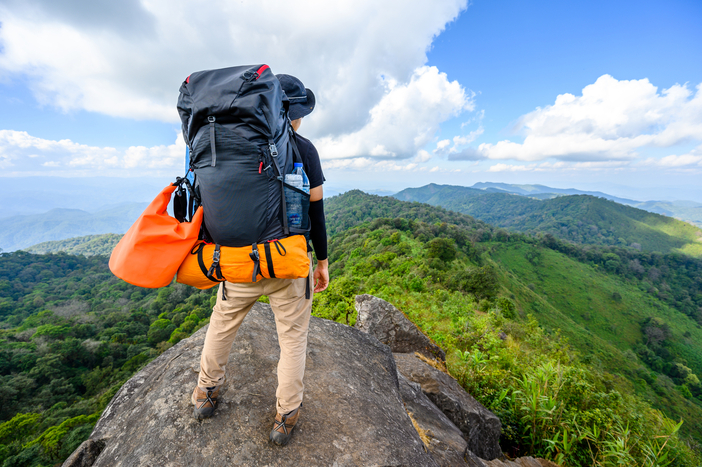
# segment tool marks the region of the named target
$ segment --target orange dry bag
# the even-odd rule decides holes
[[[110,257],[109,266],[114,275],[133,285],[149,288],[157,288],[166,286],[171,283],[179,267],[197,241],[203,217],[202,207],[198,207],[190,222],[180,222],[166,212],[172,194],[178,186],[178,183],[167,186],[149,205],[116,246]]]

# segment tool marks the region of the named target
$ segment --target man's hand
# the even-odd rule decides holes
[[[315,268],[313,275],[314,285],[314,293],[318,293],[324,291],[328,287],[329,281],[328,262],[328,258],[323,260],[318,260],[317,265]]]

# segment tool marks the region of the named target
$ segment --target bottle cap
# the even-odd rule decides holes
[[[303,167],[303,163],[294,163],[294,168],[301,167]]]

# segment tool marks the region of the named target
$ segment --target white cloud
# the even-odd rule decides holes
[[[642,165],[662,167],[667,168],[698,167],[702,167],[702,144],[688,153],[681,155],[671,155],[663,157],[659,159],[653,158],[649,158],[642,162]]]
[[[0,31],[0,74],[27,78],[40,102],[67,110],[82,109],[114,116],[178,122],[175,104],[181,82],[193,71],[245,64],[268,63],[276,73],[296,74],[318,97],[318,107],[305,123],[305,132],[312,137],[356,132],[381,113],[386,123],[399,96],[388,99],[387,83],[394,82],[398,91],[412,86],[411,79],[425,73],[426,54],[434,37],[466,7],[468,0],[439,0],[431,2],[392,0],[381,2],[370,0],[273,2],[213,0],[204,3],[193,0],[127,0],[118,3],[83,0],[60,2],[49,0],[6,0],[0,7],[1,26]],[[444,84],[435,80],[438,89],[423,87],[422,103],[446,97],[442,92]],[[374,154],[387,155],[398,148],[379,148]]]
[[[415,156],[421,148],[431,141],[438,130],[440,123],[462,112],[473,108],[472,96],[465,91],[457,81],[450,82],[444,73],[440,73],[436,67],[419,67],[414,73],[408,83],[403,85],[393,81],[388,81],[386,93],[379,102],[370,112],[370,120],[359,130],[337,136],[330,136],[314,139],[315,145],[325,159],[339,159],[357,157],[371,157],[387,159],[406,159]]]
[[[595,161],[616,160],[623,161],[635,159],[638,155],[637,151],[648,146],[667,147],[693,140],[702,140],[702,85],[697,85],[695,94],[685,85],[675,85],[660,92],[648,79],[620,81],[608,75],[603,75],[595,83],[584,87],[581,97],[568,94],[559,95],[553,105],[540,108],[520,118],[517,128],[525,137],[521,144],[506,140],[495,144],[483,143],[478,148],[479,152],[489,159],[511,159],[525,161],[536,161],[551,158],[567,161]]]
[[[532,170],[533,166],[528,167],[520,165],[511,165],[500,163],[492,166],[487,170],[490,172],[520,172]]]
[[[69,140],[55,141],[34,137],[23,131],[0,130],[0,167],[5,175],[57,175],[70,176],[127,175],[137,168],[139,175],[155,175],[179,173],[184,169],[185,144],[179,134],[173,144],[157,146],[150,148],[135,146],[122,151],[112,147],[98,147],[79,144]]]

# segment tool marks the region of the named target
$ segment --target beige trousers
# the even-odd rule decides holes
[[[276,393],[277,401],[277,411],[281,414],[285,414],[299,407],[302,401],[304,387],[303,382],[306,357],[307,339],[314,286],[311,266],[309,278],[293,279],[261,279],[254,283],[221,283],[206,336],[201,358],[201,366],[197,385],[202,388],[216,386],[224,380],[225,369],[236,334],[246,315],[261,295],[268,296],[275,318],[279,344],[281,351],[277,369],[278,385]],[[305,300],[306,284],[310,280],[310,298]],[[227,300],[222,300],[222,288],[224,289]]]

